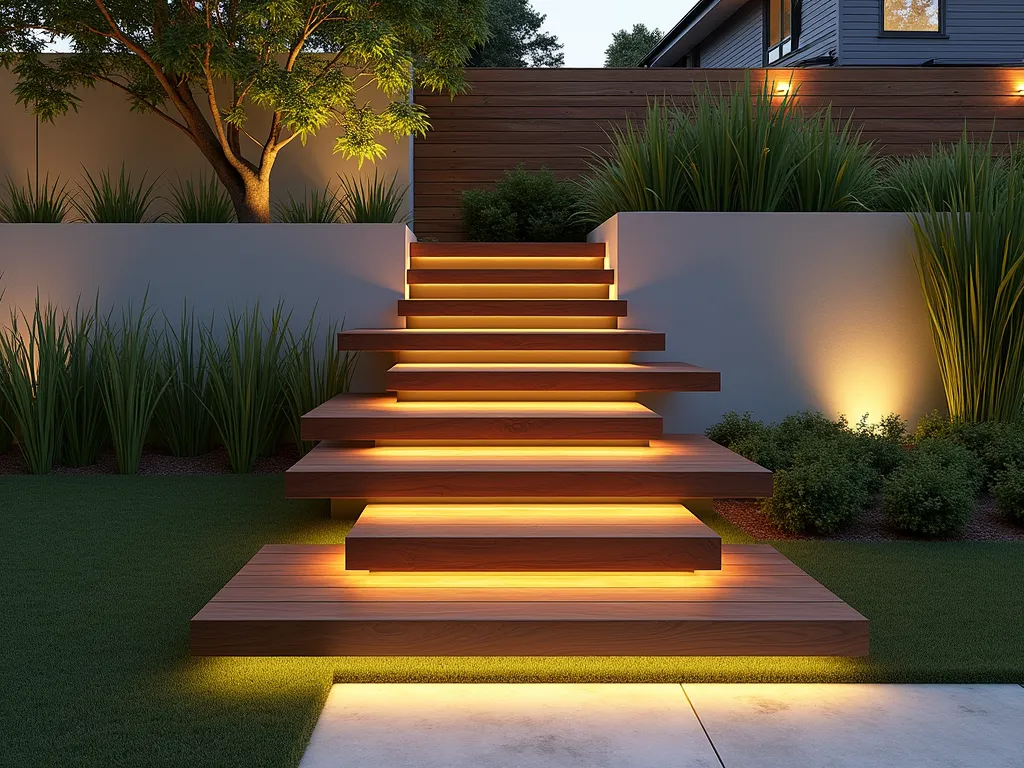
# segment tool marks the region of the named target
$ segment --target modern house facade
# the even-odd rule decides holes
[[[639,64],[648,67],[756,68],[763,67],[972,65],[979,66],[1011,65],[1024,63],[1024,2],[1020,0],[700,0]]]

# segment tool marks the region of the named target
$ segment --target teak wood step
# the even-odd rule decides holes
[[[398,303],[398,315],[408,317],[624,317],[628,314],[625,300],[599,299],[400,299]]]
[[[407,283],[411,285],[458,284],[562,284],[611,285],[614,281],[614,271],[601,269],[409,269],[406,274]]]
[[[484,350],[540,351],[664,351],[666,334],[643,330],[611,329],[584,329],[574,330],[552,329],[356,329],[338,333],[339,350],[380,351],[435,351],[457,350],[461,351]]]
[[[398,391],[613,391],[720,392],[720,372],[716,372],[683,363],[617,364],[585,363],[568,364],[526,363],[398,363],[386,373],[386,389]]]
[[[410,257],[535,257],[604,257],[606,250],[605,243],[536,243],[496,242],[492,243],[480,242],[418,243],[410,243]]]
[[[346,570],[344,545],[266,546],[191,620],[190,642],[193,655],[523,656],[550,655],[708,655],[861,656],[868,654],[868,620],[769,547],[761,545],[722,545],[723,570],[691,573],[399,573]]]
[[[466,505],[415,505],[367,505],[346,539],[346,564],[349,569],[379,571],[659,571],[716,570],[721,568],[721,538],[681,505]]]
[[[650,446],[439,446],[435,447],[383,446],[368,448],[344,447],[330,442],[321,443],[286,472],[286,492],[290,498],[342,498],[381,501],[467,500],[486,499],[560,501],[578,499],[677,501],[689,498],[757,498],[772,494],[772,473],[700,435],[674,435],[650,442]]]
[[[339,395],[302,417],[301,426],[303,439],[347,441],[376,440],[498,440],[507,441],[530,440],[647,440],[662,437],[662,418],[637,402],[397,402],[394,395]]]

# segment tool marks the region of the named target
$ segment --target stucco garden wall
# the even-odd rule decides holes
[[[689,362],[722,371],[722,393],[656,395],[653,400],[671,432],[701,431],[728,410],[752,411],[756,417],[774,421],[801,409],[819,409],[831,415],[845,413],[854,421],[867,412],[873,419],[895,410],[914,423],[923,414],[945,406],[922,295],[914,261],[913,231],[905,214],[878,213],[808,214],[794,213],[622,213],[592,232],[590,240],[607,242],[610,265],[616,270],[618,297],[628,301],[628,317],[622,326],[667,332],[667,353],[650,353],[646,358]]]
[[[0,325],[8,325],[12,308],[30,312],[38,290],[41,299],[71,309],[79,299],[90,306],[98,294],[101,310],[118,312],[129,303],[139,308],[148,291],[148,305],[176,321],[186,300],[200,318],[223,317],[232,309],[243,310],[258,300],[268,311],[280,300],[292,314],[292,327],[299,332],[316,309],[320,320],[344,320],[347,328],[400,326],[396,301],[404,297],[404,282],[409,242],[415,238],[405,225],[171,224],[74,224],[48,225],[0,224]],[[362,355],[353,388],[371,392],[382,389],[387,356]]]

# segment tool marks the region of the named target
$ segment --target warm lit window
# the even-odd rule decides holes
[[[942,0],[882,0],[882,29],[883,33],[938,34],[942,33]]]
[[[766,0],[767,28],[766,63],[771,64],[793,51],[796,47],[797,29],[799,17],[799,8],[800,0]]]

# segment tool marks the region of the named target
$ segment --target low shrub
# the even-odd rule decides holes
[[[997,508],[1001,514],[1019,523],[1024,523],[1024,464],[1015,464],[1008,467],[997,475],[993,488]]]
[[[74,209],[73,196],[68,190],[67,183],[61,184],[58,177],[51,185],[48,174],[41,183],[34,183],[27,175],[25,187],[18,187],[9,176],[6,181],[6,194],[0,198],[0,222],[11,223],[63,223]]]
[[[964,530],[971,519],[983,475],[983,465],[969,449],[952,441],[926,440],[911,452],[907,460],[888,477],[883,487],[883,507],[887,523],[897,530],[928,537],[955,536]]]
[[[922,420],[915,435],[915,440],[921,442],[933,439],[947,440],[965,447],[981,460],[984,468],[983,485],[990,489],[1000,473],[1013,463],[1024,467],[1024,424],[1019,422],[1005,423],[988,421],[975,423],[963,422],[954,422],[936,412]]]
[[[587,227],[579,218],[579,197],[577,187],[571,182],[558,180],[550,170],[529,171],[521,166],[505,173],[492,190],[476,189],[463,192],[461,202],[464,222],[469,240],[477,241],[520,242],[548,242],[581,241],[585,239]]]
[[[741,414],[733,411],[725,414],[720,422],[706,429],[705,434],[711,440],[730,449],[735,445],[754,436],[763,434],[767,429],[764,423],[753,419],[750,411]]]
[[[74,200],[74,204],[84,221],[92,223],[138,223],[158,221],[159,217],[149,216],[149,212],[156,199],[155,191],[157,180],[146,184],[146,173],[136,183],[122,162],[119,176],[114,178],[109,170],[102,171],[98,177],[93,177],[89,170],[84,170],[85,184],[80,187],[81,195]]]
[[[773,496],[762,503],[762,510],[770,521],[784,531],[794,533],[811,532],[828,535],[833,534],[850,525],[862,511],[870,498],[872,470],[867,462],[854,456],[841,443],[811,440],[804,444],[790,467],[775,472]]]
[[[178,178],[177,182],[171,185],[170,196],[167,200],[171,209],[166,218],[171,223],[228,223],[236,221],[236,216],[230,196],[215,176],[200,175],[197,181]]]
[[[403,222],[408,219],[408,214],[401,214],[409,186],[399,186],[397,182],[397,171],[389,180],[379,177],[375,168],[373,179],[347,178],[339,174],[339,184],[338,197],[340,201],[340,217],[343,222],[356,224],[365,223],[388,223]]]

